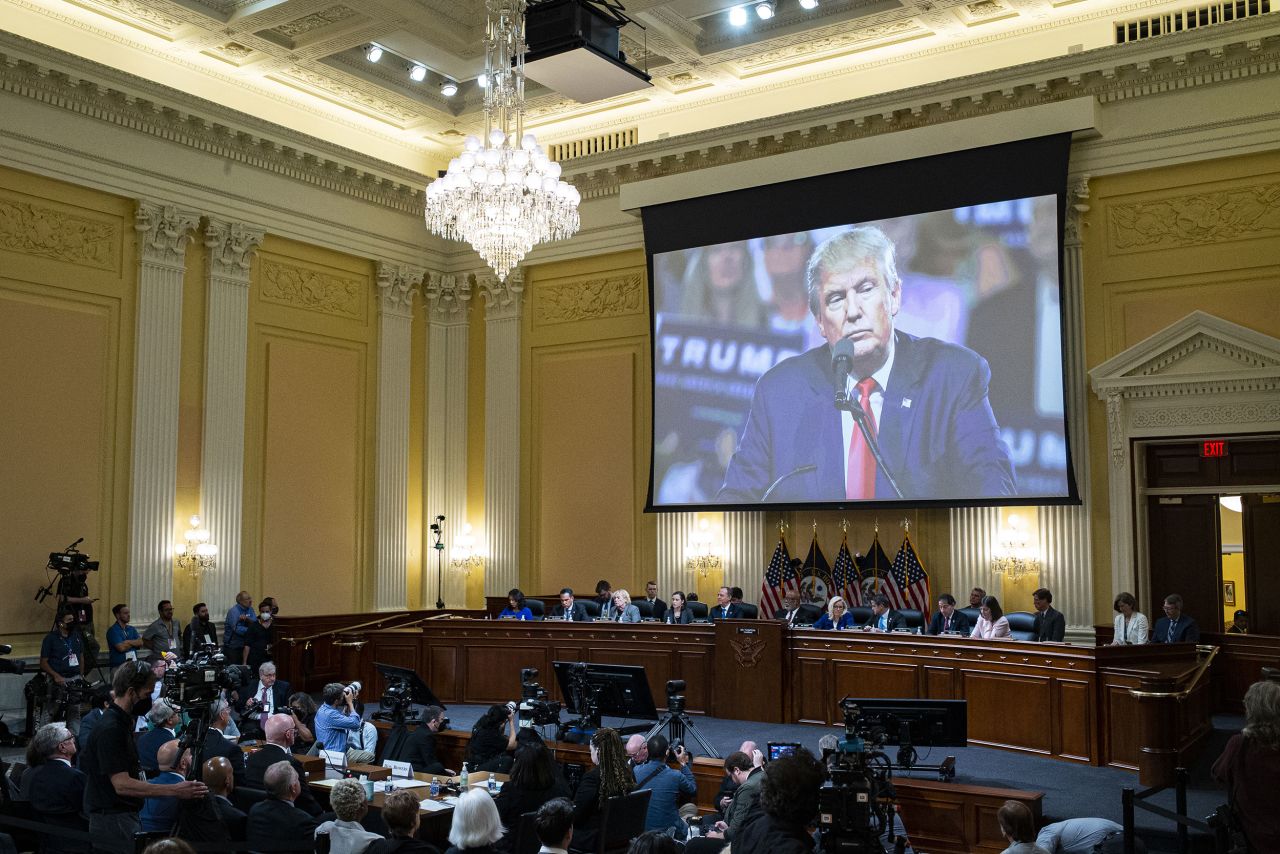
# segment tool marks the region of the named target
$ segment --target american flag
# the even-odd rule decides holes
[[[901,607],[921,610],[926,622],[929,618],[930,593],[928,576],[907,535],[894,559],[892,572],[893,586],[897,588],[900,594],[902,603]]]
[[[782,607],[782,598],[788,593],[799,593],[799,580],[790,564],[791,560],[784,537],[780,536],[779,540],[765,573],[760,593],[758,616],[761,619],[771,619],[776,611]]]
[[[833,593],[844,598],[849,607],[864,605],[862,598],[861,578],[849,548],[846,537],[842,542],[832,569]]]

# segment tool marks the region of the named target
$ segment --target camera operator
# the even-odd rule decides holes
[[[508,773],[512,765],[512,753],[516,746],[516,707],[514,703],[492,705],[474,724],[465,756],[471,770],[501,773]]]
[[[430,774],[439,774],[451,776],[455,773],[443,765],[437,756],[436,751],[435,734],[441,730],[446,721],[444,710],[438,706],[427,706],[422,713],[422,722],[404,741],[396,756],[385,757],[392,760],[410,762],[415,772]]]
[[[180,621],[174,618],[174,606],[170,600],[161,600],[157,606],[158,618],[146,627],[142,635],[145,647],[149,649],[153,657],[159,657],[169,652],[180,659],[185,655],[182,643],[182,633]]]
[[[109,648],[109,664],[114,669],[128,661],[134,661],[140,658],[139,650],[143,648],[144,644],[136,628],[130,625],[131,615],[129,606],[124,603],[118,603],[111,608],[116,621],[107,631],[106,635]]]
[[[83,639],[85,648],[85,671],[91,669],[99,665],[98,656],[100,648],[95,636],[93,605],[99,598],[90,596],[87,584],[88,566],[81,564],[60,578],[57,593],[59,613],[71,612],[74,617],[75,625]]]
[[[130,662],[118,667],[113,676],[114,699],[89,739],[82,762],[87,781],[84,803],[89,815],[89,830],[95,841],[95,849],[116,854],[131,854],[134,850],[134,834],[140,830],[139,814],[144,798],[154,796],[187,799],[203,797],[208,791],[202,782],[186,781],[169,785],[157,785],[143,781],[133,734],[135,718],[149,711],[151,694],[156,678],[146,663]]]
[[[645,824],[645,830],[660,830],[675,829],[683,837],[688,829],[678,813],[680,795],[696,795],[696,782],[689,764],[691,757],[681,743],[673,750],[665,736],[658,734],[650,738],[647,744],[648,761],[635,767],[633,772],[637,790],[648,789],[651,793]],[[668,760],[678,763],[679,770],[668,767]]]
[[[372,762],[373,752],[348,750],[348,740],[351,733],[360,731],[363,723],[360,715],[355,712],[354,704],[358,690],[358,682],[346,687],[338,683],[329,683],[324,688],[322,694],[323,705],[317,711],[315,725],[315,736],[318,744],[323,744],[325,750],[345,752],[348,764]]]
[[[810,854],[814,849],[813,824],[819,810],[819,793],[825,778],[823,766],[811,753],[802,749],[771,762],[765,767],[760,784],[760,815],[750,820],[735,833],[732,847],[735,854]]]
[[[82,678],[85,669],[84,644],[81,635],[75,631],[75,616],[70,612],[60,613],[56,624],[42,641],[39,662],[40,668],[49,678],[45,709],[50,718],[57,717],[59,702],[65,702],[65,720],[74,732],[78,730],[81,714],[80,701],[71,702],[65,701],[66,680]]]
[[[201,602],[192,607],[193,619],[183,632],[183,648],[187,655],[191,655],[199,647],[206,644],[212,644],[216,646],[218,642],[216,625],[210,621],[209,611],[206,603]]]
[[[23,794],[39,820],[55,826],[80,831],[87,830],[88,824],[83,815],[83,803],[86,780],[85,775],[72,766],[77,751],[75,737],[62,723],[50,723],[38,728],[27,750],[28,769],[22,777]],[[88,852],[90,848],[88,841],[73,840],[56,834],[42,835],[41,850],[53,854],[64,852]]]

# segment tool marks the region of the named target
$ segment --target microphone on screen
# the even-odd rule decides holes
[[[847,380],[853,366],[854,346],[853,342],[846,338],[842,338],[832,345],[832,362],[833,380],[835,391],[835,401],[837,408],[844,408],[848,403]]]
[[[798,467],[776,479],[763,494],[760,499],[762,503],[768,501],[775,489],[785,481],[794,476],[817,470],[816,464],[806,464]]]

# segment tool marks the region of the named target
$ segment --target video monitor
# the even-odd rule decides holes
[[[767,757],[769,761],[773,761],[785,756],[791,755],[803,748],[799,742],[767,742]]]
[[[644,668],[640,666],[554,661],[553,666],[565,707],[571,714],[627,718],[657,721],[658,715]]]
[[[841,707],[847,710],[851,706],[856,706],[860,713],[857,729],[877,737],[884,734],[888,745],[911,744],[915,746],[938,747],[967,747],[967,700],[845,698],[841,701]]]

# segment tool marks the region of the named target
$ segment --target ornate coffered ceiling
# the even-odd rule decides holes
[[[481,92],[474,80],[483,69],[483,0],[0,0],[4,27],[20,35],[413,169],[433,169],[478,124]],[[545,141],[558,141],[635,126],[642,142],[1024,63],[1112,44],[1115,22],[1180,7],[1176,4],[1111,0],[821,0],[817,10],[802,10],[796,0],[777,0],[778,13],[770,22],[751,17],[746,27],[731,27],[726,13],[733,0],[626,0],[627,11],[638,22],[622,31],[623,47],[632,63],[647,68],[656,85],[646,91],[584,105],[530,84],[529,123]],[[389,53],[377,65],[364,60],[364,49],[371,41],[426,65],[431,73],[420,85],[409,81],[404,61]],[[455,98],[442,97],[438,83],[446,76],[462,83]]]

